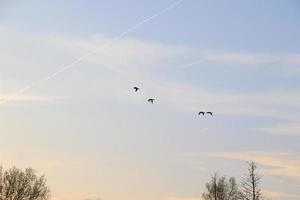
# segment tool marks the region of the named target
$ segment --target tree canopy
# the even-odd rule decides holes
[[[237,184],[234,176],[228,179],[224,176],[221,177],[216,173],[211,177],[210,181],[206,185],[206,192],[202,193],[203,200],[260,200],[264,199],[262,196],[260,187],[259,186],[261,178],[257,171],[257,166],[255,162],[248,162],[248,170],[245,176],[241,180],[240,184]]]
[[[204,200],[237,200],[238,198],[238,193],[239,193],[237,184],[234,177],[231,177],[231,178],[227,180],[226,177],[219,177],[216,172],[211,178],[210,182],[206,184],[206,186],[207,192],[202,194]]]
[[[3,170],[0,166],[0,200],[48,200],[50,196],[50,189],[46,184],[46,180],[45,176],[37,176],[35,172],[32,168],[28,168],[24,170],[13,167],[7,170]]]

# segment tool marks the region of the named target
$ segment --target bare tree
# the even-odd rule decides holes
[[[239,194],[237,185],[234,177],[232,177],[227,181],[226,177],[217,177],[219,176],[215,173],[211,178],[211,181],[208,183],[206,185],[207,192],[202,194],[204,200],[237,200],[238,198],[238,194]]]
[[[257,171],[257,167],[256,163],[252,161],[253,162],[248,162],[248,172],[245,177],[242,178],[241,183],[241,187],[240,198],[243,200],[259,200],[263,199],[262,195],[261,194],[261,190],[259,186],[261,178]]]
[[[35,172],[32,168],[28,168],[24,170],[19,169],[15,167],[13,167],[7,170],[3,171],[2,166],[0,169],[0,200],[45,200],[49,199],[50,193],[49,187],[46,185],[46,181],[45,176],[38,177]]]

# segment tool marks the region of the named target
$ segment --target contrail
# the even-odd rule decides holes
[[[20,95],[38,85],[44,82],[54,78],[60,74],[73,67],[80,62],[90,56],[95,54],[96,53],[101,49],[112,44],[114,42],[123,38],[123,37],[137,29],[144,24],[155,19],[156,18],[168,12],[182,3],[185,0],[179,0],[174,2],[167,7],[149,17],[146,18],[129,28],[112,39],[112,40],[105,43],[102,46],[95,49],[83,55],[71,63],[64,66],[62,68],[55,72],[37,81],[31,83],[18,91],[7,99],[0,100],[0,105],[2,105],[9,102]]]
[[[181,66],[178,68],[184,69],[188,68],[194,65],[196,65],[205,61],[205,59],[203,59],[201,60],[195,61],[191,63]]]

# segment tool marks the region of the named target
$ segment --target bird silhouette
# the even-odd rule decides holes
[[[213,115],[213,113],[211,112],[206,112],[206,113],[211,115],[212,117]]]
[[[134,92],[136,92],[141,88],[135,87],[132,88],[136,91]]]
[[[204,115],[206,113],[202,111],[201,111],[197,114],[200,115]]]
[[[153,105],[153,103],[155,99],[150,98],[149,100],[148,98],[148,102],[151,102]]]

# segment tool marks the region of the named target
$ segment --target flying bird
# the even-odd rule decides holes
[[[197,114],[200,115],[204,115],[206,113],[201,111]]]
[[[206,112],[206,113],[211,115],[212,117],[213,115],[213,113],[211,112]]]
[[[148,98],[148,102],[151,102],[153,105],[153,103],[155,99],[150,98],[149,100]]]
[[[136,92],[141,88],[135,87],[132,88],[136,91],[134,92]]]

